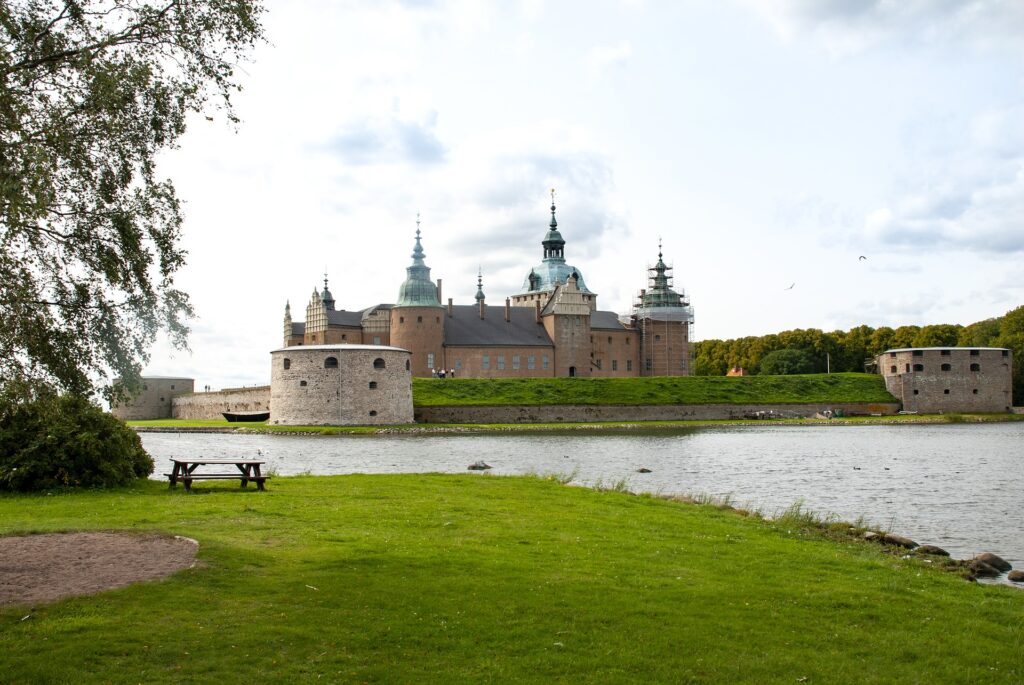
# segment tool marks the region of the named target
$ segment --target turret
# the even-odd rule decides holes
[[[433,369],[445,368],[444,349],[444,309],[439,302],[437,287],[430,279],[430,270],[424,262],[425,255],[421,243],[420,219],[417,215],[417,226],[411,264],[407,269],[407,277],[400,287],[398,301],[391,310],[390,335],[391,345],[409,350],[412,354],[412,375],[419,377],[430,377]]]

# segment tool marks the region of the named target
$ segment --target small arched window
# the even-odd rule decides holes
[[[980,364],[976,363],[972,363],[971,365],[970,363],[970,371],[975,372],[980,372]]]
[[[378,385],[376,381],[370,381],[369,384],[369,389],[377,389]]]
[[[913,366],[913,370],[916,371],[923,371],[924,369],[924,365],[922,364],[914,364]]]
[[[406,360],[405,365],[406,370],[408,371],[411,369],[411,365],[409,360]]]
[[[291,360],[288,358],[284,358],[283,361],[283,369],[287,370],[290,369],[291,364]]]
[[[299,385],[301,386],[299,387],[306,387],[307,385],[307,381],[303,380],[301,380]]]
[[[941,365],[941,370],[944,371],[950,371],[952,366],[948,363],[944,363],[942,364]]]
[[[373,369],[385,369],[385,363],[384,359],[380,358],[376,358],[373,362]]]
[[[897,371],[897,367],[894,365],[893,364],[890,368],[890,373],[896,373]]]
[[[369,416],[373,417],[377,416],[377,412],[376,410],[372,410],[369,412]]]
[[[327,357],[324,362],[324,368],[338,368],[338,358],[331,356],[333,357]]]

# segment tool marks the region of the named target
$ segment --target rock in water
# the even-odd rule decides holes
[[[1001,572],[1006,572],[1012,570],[1012,565],[1000,557],[992,553],[985,552],[975,556],[974,559],[985,563]]]
[[[650,473],[653,472],[649,469],[645,467],[641,467],[636,470],[637,473]]]
[[[1016,570],[1012,570],[1008,575],[1008,580],[1020,583],[1024,583],[1024,571]]]
[[[905,537],[889,533],[886,533],[883,537],[883,542],[889,544],[909,549],[912,549],[918,547],[917,543],[910,539]]]
[[[491,469],[492,467],[483,461],[478,461],[471,464],[466,468],[469,470],[474,470],[478,471]]]
[[[918,554],[940,556],[948,557],[950,556],[949,552],[937,546],[928,544],[929,545],[923,545],[915,549],[915,553]]]
[[[994,577],[1000,575],[1000,571],[994,567],[975,557],[968,565],[969,570],[977,577]]]

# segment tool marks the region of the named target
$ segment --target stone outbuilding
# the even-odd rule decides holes
[[[116,404],[111,407],[111,414],[124,421],[133,420],[167,419],[172,417],[173,397],[194,392],[194,379],[185,377],[155,376],[142,376],[142,389],[138,395],[121,404]]]
[[[980,347],[929,347],[925,348],[907,348],[887,350],[877,357],[876,361],[879,372],[884,376],[888,391],[902,401],[904,411],[931,413],[958,412],[1012,412],[1012,354],[1009,349]]]
[[[388,346],[335,344],[293,346],[272,351],[271,392],[270,400],[271,412],[269,423],[283,425],[364,425],[413,423],[411,354],[408,350]]]

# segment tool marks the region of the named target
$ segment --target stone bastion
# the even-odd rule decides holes
[[[272,351],[271,393],[270,397],[271,413],[269,423],[281,425],[346,425],[401,424],[413,422],[413,407],[411,386],[411,352],[400,348],[384,346],[338,344],[326,345],[293,346]]]

